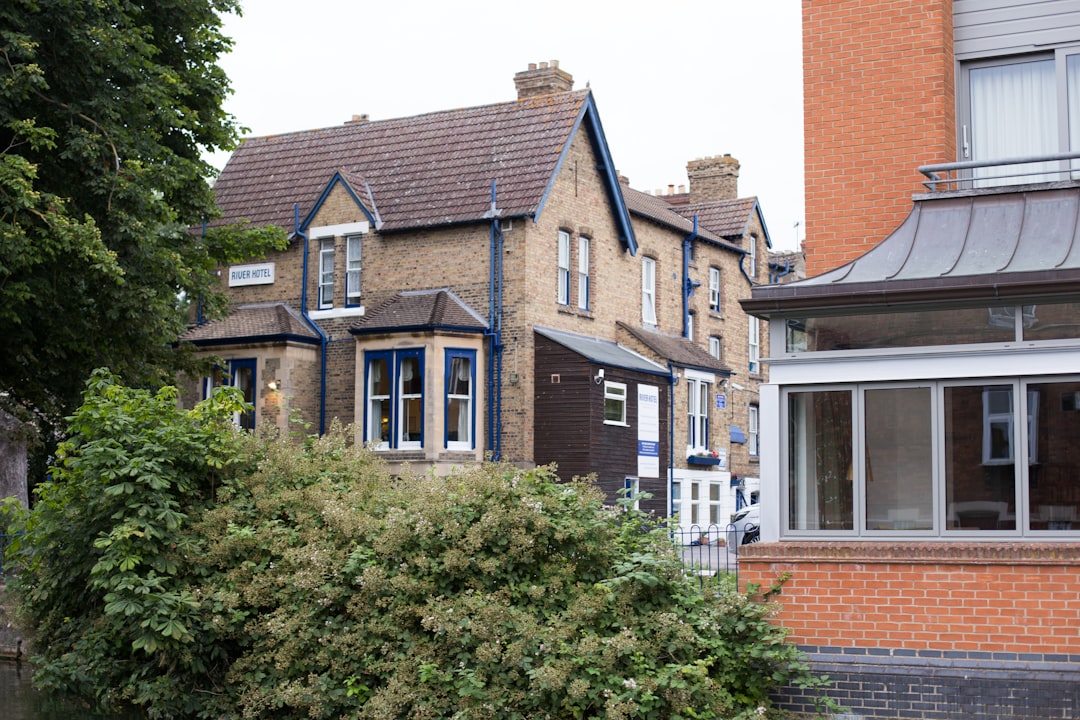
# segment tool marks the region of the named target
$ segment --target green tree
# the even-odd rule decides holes
[[[215,209],[206,152],[234,147],[239,129],[221,105],[231,89],[216,61],[231,45],[221,33],[220,13],[239,11],[236,0],[156,0],[147,3],[112,0],[10,0],[0,4],[0,339],[0,401],[24,416],[31,412],[49,427],[77,406],[82,387],[94,367],[110,367],[132,384],[160,385],[188,361],[170,345],[185,326],[187,299],[202,298],[209,313],[222,308],[214,267],[259,253],[283,241],[280,231],[227,229],[205,233],[189,231],[213,218]]]

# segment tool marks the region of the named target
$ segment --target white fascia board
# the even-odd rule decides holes
[[[318,239],[349,236],[368,233],[370,225],[366,220],[358,222],[312,227],[308,228],[307,233],[308,237],[313,240]]]

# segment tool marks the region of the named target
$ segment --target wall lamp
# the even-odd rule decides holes
[[[596,375],[593,379],[595,383],[599,385],[603,380],[605,376],[605,371],[603,368],[599,368]]]
[[[278,382],[276,379],[272,379],[267,382],[267,388],[271,391],[278,391]]]

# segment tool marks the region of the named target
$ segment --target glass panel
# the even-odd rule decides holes
[[[1028,432],[1028,488],[1030,528],[1034,531],[1080,530],[1080,381],[1067,381],[1056,383],[1034,384],[1028,386],[1027,398]]]
[[[852,395],[850,391],[791,392],[788,396],[788,480],[789,528],[793,530],[853,530],[852,439]]]
[[[384,358],[370,358],[368,362],[368,426],[365,441],[380,444],[388,444],[390,440],[390,417],[391,403],[390,398],[391,382],[388,370],[388,360]]]
[[[422,417],[421,398],[412,397],[402,399],[402,416],[401,420],[402,436],[402,442],[420,442],[422,438]]]
[[[976,161],[1024,157],[1054,153],[1059,150],[1055,60],[1048,60],[973,68],[969,72],[972,159]],[[1036,182],[1057,179],[1052,175],[1040,176],[1038,172],[1055,169],[1054,163],[1033,163],[1005,168],[1008,173],[1032,173],[1024,182]],[[1002,168],[984,168],[973,171],[979,186],[1013,184],[1016,180],[1008,179],[996,180],[989,177],[1003,173]]]
[[[932,475],[933,471],[931,392],[929,388],[896,388],[865,391],[864,397],[865,427],[865,529],[870,530],[928,530],[933,528]]]
[[[244,402],[253,405],[255,401],[254,376],[254,369],[249,366],[237,366],[234,372],[234,386],[240,390],[243,394]],[[239,427],[250,430],[253,429],[255,424],[254,409],[252,408],[241,413],[238,420]]]
[[[1022,308],[1023,326],[1023,336],[1025,340],[1080,339],[1080,303],[1059,303],[1056,304],[1029,305]]]
[[[1011,419],[1012,386],[980,386],[945,387],[944,403],[946,531],[1012,530],[1016,528],[1015,507],[1016,473],[1012,450],[1015,445],[1015,424],[992,411],[1007,407],[1006,415]]]
[[[1070,144],[1069,150],[1075,151],[1080,150],[1080,54],[1073,54],[1066,57],[1066,62],[1068,105],[1068,120]],[[1080,165],[1080,161],[1072,160],[1072,167],[1075,171]]]
[[[787,320],[787,353],[841,350],[857,350],[1000,342],[1011,342],[1016,339],[1015,324],[1013,318],[1014,308],[959,308],[846,316],[799,318]]]
[[[368,442],[388,443],[390,439],[390,398],[372,398],[369,402],[369,433],[367,438]]]

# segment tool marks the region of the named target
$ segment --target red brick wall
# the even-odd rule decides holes
[[[866,252],[898,226],[910,210],[910,195],[923,191],[918,165],[955,161],[955,117],[952,0],[803,0],[803,21],[806,259],[808,277],[844,264]]]
[[[739,558],[740,581],[767,587],[785,571],[791,574],[777,599],[783,607],[779,619],[792,632],[788,640],[802,646],[1021,653],[1049,655],[1080,653],[1080,546],[1057,544],[986,543],[791,543],[746,546]]]

